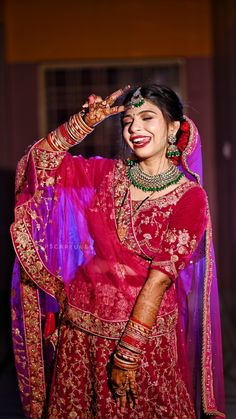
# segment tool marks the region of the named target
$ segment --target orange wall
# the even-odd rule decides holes
[[[6,60],[11,63],[16,62],[36,62],[50,60],[59,60],[117,58],[192,56],[210,56],[212,52],[211,0],[70,0],[5,0],[4,7],[5,42]]]

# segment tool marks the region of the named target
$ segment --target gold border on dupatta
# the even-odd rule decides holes
[[[11,229],[11,233],[14,247],[21,264],[33,282],[40,288],[48,294],[55,298],[59,299],[59,303],[63,303],[65,298],[63,282],[61,277],[53,275],[45,266],[37,251],[30,233],[30,226],[31,228],[30,218],[29,214],[20,207],[22,217],[24,220],[19,220],[12,224]]]
[[[224,413],[220,412],[216,409],[216,405],[213,386],[212,362],[211,345],[211,334],[210,311],[210,295],[212,280],[212,260],[210,254],[210,245],[212,238],[211,225],[209,219],[206,231],[206,261],[204,283],[203,310],[203,325],[202,348],[202,400],[204,412],[207,415],[225,418]],[[184,119],[189,123],[190,129],[190,134],[187,146],[186,147],[182,154],[182,160],[184,165],[187,170],[197,181],[200,185],[200,176],[189,168],[186,158],[192,154],[197,144],[198,135],[198,131],[191,119],[184,115]]]
[[[200,185],[200,176],[196,173],[192,171],[191,170],[188,165],[187,160],[187,156],[192,154],[197,144],[198,131],[196,127],[191,120],[191,119],[184,115],[184,119],[189,123],[190,129],[190,134],[187,146],[186,147],[182,153],[181,159],[183,160],[185,166],[188,171],[197,181]]]
[[[211,247],[212,233],[210,220],[209,220],[206,232],[206,266],[204,282],[203,309],[203,337],[202,360],[202,398],[204,413],[211,416],[215,416],[225,418],[225,413],[219,412],[216,408],[216,403],[214,395],[213,383],[212,360],[211,328],[210,300],[212,280],[212,270],[213,270],[211,254]]]
[[[11,232],[13,244],[24,273],[21,282],[21,295],[22,307],[24,315],[24,326],[30,382],[31,398],[30,417],[37,419],[41,418],[46,400],[46,395],[44,371],[43,348],[41,324],[40,301],[39,303],[38,287],[58,300],[61,310],[63,309],[65,298],[63,283],[60,277],[53,276],[44,265],[37,251],[30,233],[30,217],[24,206],[16,209],[16,219],[18,219],[11,227]]]
[[[44,367],[42,343],[41,318],[39,299],[39,294],[36,285],[32,282],[23,269],[20,270],[22,271],[21,278],[22,278],[21,285],[21,295],[23,314],[24,327],[28,361],[29,380],[31,395],[30,417],[37,419],[42,417],[43,410],[45,405],[46,397],[46,391],[44,371]]]

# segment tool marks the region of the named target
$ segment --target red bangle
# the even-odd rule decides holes
[[[66,128],[66,124],[64,124],[58,127],[58,129],[59,129],[62,136],[63,137],[67,140],[67,142],[73,146],[74,144],[75,146],[75,141],[72,141],[74,140],[70,137]]]
[[[150,330],[152,329],[152,328],[143,322],[142,322],[134,316],[132,316],[130,320],[135,322],[141,325]]]
[[[55,147],[52,141],[51,140],[51,136],[49,133],[48,136],[47,135],[46,139],[49,145],[52,149],[54,151],[58,151],[56,152],[60,151],[56,148]]]

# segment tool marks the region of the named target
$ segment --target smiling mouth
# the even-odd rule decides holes
[[[129,140],[132,142],[132,143],[134,147],[141,147],[145,146],[150,143],[151,139],[152,138],[148,136],[142,137],[144,136],[137,136],[139,137],[134,137]]]

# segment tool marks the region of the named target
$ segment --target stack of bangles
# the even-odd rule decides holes
[[[126,328],[124,333],[117,347],[116,353],[114,355],[114,365],[121,369],[126,370],[135,370],[137,369],[142,355],[144,351],[144,348],[151,331],[151,327],[148,326],[133,316],[132,316],[129,321]]]
[[[47,137],[47,141],[51,148],[55,151],[65,152],[66,151],[73,146],[80,143],[87,135],[93,131],[93,128],[92,128],[86,124],[82,117],[83,113],[79,113],[74,115],[70,118],[68,122],[62,125],[55,130],[50,133]]]

